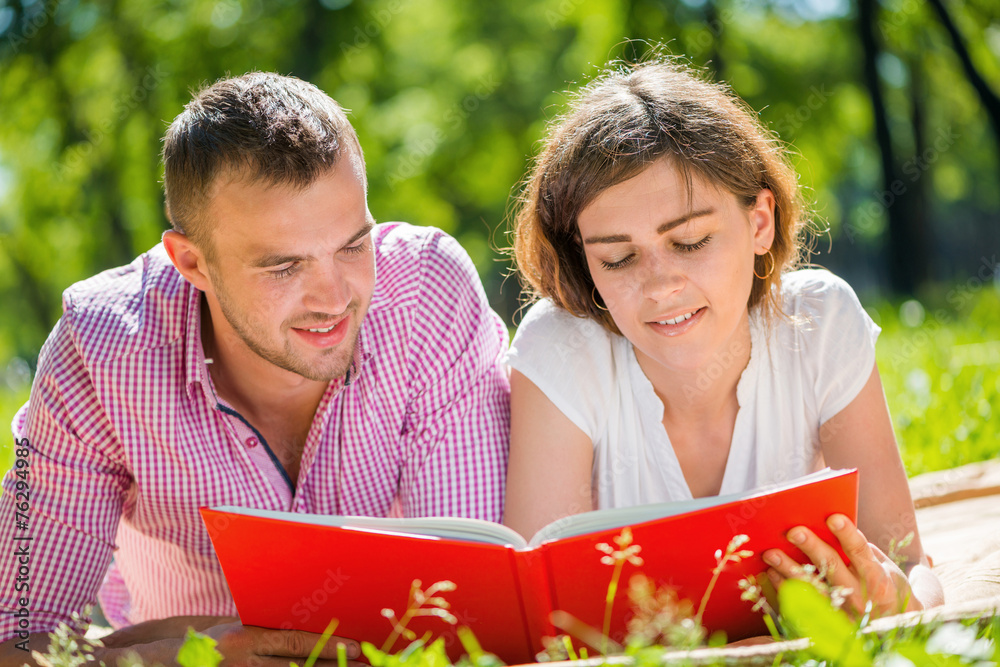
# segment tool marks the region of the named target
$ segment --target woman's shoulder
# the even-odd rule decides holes
[[[875,344],[880,330],[865,310],[853,289],[845,280],[824,269],[805,269],[789,273],[782,277],[782,316],[776,317],[778,332],[773,345],[775,357],[785,360],[785,369],[792,363],[804,373],[803,378],[815,393],[819,423],[823,423],[846,406],[857,394],[870,375],[875,361]]]
[[[593,320],[575,316],[548,300],[541,300],[530,307],[515,333],[505,360],[509,366],[529,379],[568,417],[582,430],[593,438],[601,431],[604,412],[623,381],[621,376],[627,357],[627,343],[624,338],[612,333]]]
[[[609,349],[614,335],[592,319],[575,316],[549,299],[542,299],[531,306],[518,326],[511,344],[511,350],[525,351],[529,347],[544,345],[550,348],[554,346],[569,351],[593,353]]]
[[[785,322],[798,332],[812,329],[814,325],[845,317],[855,323],[867,318],[867,314],[852,287],[842,278],[825,269],[809,268],[786,273],[782,278],[780,303]]]
[[[854,290],[845,280],[826,269],[818,268],[806,268],[790,272],[782,276],[781,288],[783,299],[801,300],[816,297],[821,298],[831,296],[836,298],[851,297],[857,300]]]

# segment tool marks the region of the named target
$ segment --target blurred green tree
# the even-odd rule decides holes
[[[229,74],[264,68],[312,80],[350,109],[368,160],[371,208],[378,220],[401,219],[440,227],[457,236],[475,260],[494,306],[511,322],[518,307],[519,287],[498,250],[507,245],[505,217],[547,121],[562,111],[566,94],[613,58],[638,58],[658,44],[725,79],[796,152],[796,162],[833,247],[821,244],[818,259],[862,288],[890,285],[885,256],[907,231],[886,233],[886,221],[896,207],[926,214],[928,278],[946,281],[978,270],[984,253],[1000,245],[997,149],[977,87],[966,85],[968,66],[941,22],[918,0],[881,0],[873,20],[883,48],[875,57],[875,77],[885,99],[882,112],[873,111],[856,25],[861,15],[849,0],[525,0],[488,4],[441,0],[72,0],[0,0],[0,391],[23,392],[25,374],[60,312],[60,292],[73,282],[128,261],[157,242],[165,227],[158,155],[162,132],[199,85]],[[1000,18],[994,3],[980,1],[946,6],[980,79],[994,91],[1000,81]],[[899,174],[917,204],[887,204],[875,124],[887,125]]]

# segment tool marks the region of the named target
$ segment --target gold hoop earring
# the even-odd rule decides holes
[[[608,312],[608,308],[602,306],[597,302],[596,295],[596,286],[592,286],[592,301],[596,307],[600,310]]]
[[[770,249],[768,249],[765,256],[771,259],[770,268],[766,274],[762,276],[756,273],[756,271],[754,268],[753,272],[756,277],[761,280],[765,280],[770,277],[774,270],[776,262],[772,254]]]

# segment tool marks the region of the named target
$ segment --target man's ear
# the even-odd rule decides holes
[[[166,230],[161,237],[165,249],[173,264],[186,280],[201,291],[210,291],[211,283],[208,276],[207,261],[202,251],[185,235],[173,230]]]
[[[765,188],[758,193],[756,201],[749,211],[749,218],[754,236],[754,245],[756,254],[764,254],[773,245],[775,229],[775,198],[771,190]]]

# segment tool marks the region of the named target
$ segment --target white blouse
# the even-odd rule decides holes
[[[881,329],[869,318],[849,284],[826,270],[811,269],[787,273],[782,280],[782,307],[787,317],[775,317],[769,326],[754,308],[750,315],[751,357],[737,385],[738,412],[720,494],[736,493],[808,474],[824,466],[819,443],[819,426],[845,408],[863,388],[875,364],[875,342]],[[623,336],[612,334],[591,319],[577,318],[545,299],[531,306],[517,330],[506,358],[508,364],[531,380],[593,443],[596,508],[607,508],[688,499],[692,497],[663,424],[663,405],[638,363],[632,345]]]

